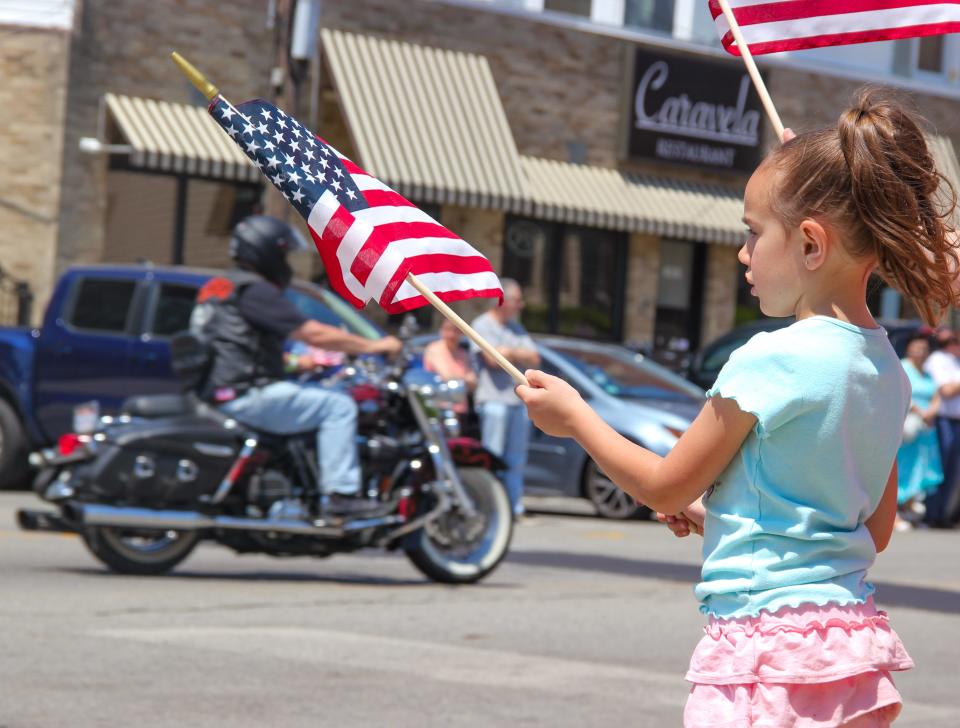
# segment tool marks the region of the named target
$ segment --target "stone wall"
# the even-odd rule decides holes
[[[737,276],[743,274],[743,268],[737,260],[738,247],[729,245],[712,245],[707,247],[707,255],[701,336],[701,345],[705,345],[731,329],[734,324],[736,308]]]
[[[625,301],[624,325],[624,340],[639,344],[652,344],[653,340],[660,264],[659,238],[650,235],[632,234],[629,240]]]
[[[61,159],[70,35],[64,31],[0,26],[0,107],[6,111],[0,141],[0,157],[5,161],[0,170],[0,267],[13,278],[28,281],[34,294],[33,323],[39,322],[55,278],[54,257],[58,224],[58,210],[61,193]],[[15,317],[0,323],[13,324]]]
[[[858,81],[793,69],[777,68],[770,73],[769,89],[784,124],[799,131],[835,124],[840,114],[848,105],[856,90],[865,84]],[[897,93],[913,101],[920,112],[935,128],[937,133],[950,137],[956,147],[960,150],[960,100],[927,94],[909,94],[901,90]]]
[[[107,160],[104,156],[81,154],[77,145],[82,136],[97,136],[98,111],[102,96],[108,92],[162,99],[181,103],[206,104],[204,100],[169,59],[171,50],[178,50],[235,101],[269,94],[269,69],[272,64],[272,32],[266,29],[266,4],[260,0],[236,0],[226,3],[195,0],[84,0],[71,46],[66,128],[63,132],[63,187],[57,255],[58,271],[73,263],[101,261],[105,255],[108,184]]]

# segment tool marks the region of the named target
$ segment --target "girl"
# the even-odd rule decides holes
[[[910,387],[884,331],[874,321],[865,302],[868,279],[874,271],[907,296],[930,324],[956,299],[950,285],[958,263],[948,228],[956,198],[943,205],[941,181],[917,123],[901,106],[870,89],[862,91],[835,127],[802,134],[779,146],[756,170],[746,187],[744,206],[748,237],[738,256],[763,312],[770,316],[796,315],[797,323],[775,332],[758,334],[729,358],[699,415],[665,459],[632,443],[608,427],[566,382],[538,371],[526,372],[530,385],[516,388],[536,426],[551,435],[574,437],[619,487],[658,512],[676,515],[670,525],[678,535],[702,529],[705,541],[702,581],[694,590],[710,620],[686,675],[693,684],[685,711],[685,726],[764,727],[888,726],[900,711],[901,699],[889,674],[913,665],[885,614],[875,608],[865,572],[889,541],[896,512],[897,482],[895,458],[910,400]]]

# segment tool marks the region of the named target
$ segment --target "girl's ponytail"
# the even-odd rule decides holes
[[[836,129],[826,129],[801,135],[774,152],[770,160],[785,172],[776,200],[788,221],[797,224],[805,217],[823,216],[840,227],[849,251],[855,256],[876,258],[880,277],[907,297],[928,324],[935,324],[949,306],[958,300],[953,284],[960,271],[956,232],[956,193],[949,181],[937,171],[917,118],[900,102],[876,88],[860,89],[852,106],[841,115]],[[810,173],[820,178],[813,183]]]

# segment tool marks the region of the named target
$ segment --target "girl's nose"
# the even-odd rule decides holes
[[[749,264],[749,255],[746,243],[745,242],[738,252],[738,261],[745,266]]]

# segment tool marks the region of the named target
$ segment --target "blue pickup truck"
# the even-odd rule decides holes
[[[28,452],[51,444],[71,429],[74,406],[96,400],[104,414],[116,413],[124,399],[133,394],[156,394],[178,392],[178,383],[170,367],[169,338],[187,328],[198,288],[221,271],[208,269],[125,265],[71,267],[58,281],[39,329],[0,328],[0,489],[22,486],[28,473]],[[354,334],[378,339],[383,333],[329,290],[301,281],[294,281],[286,294],[307,317],[346,328]]]

